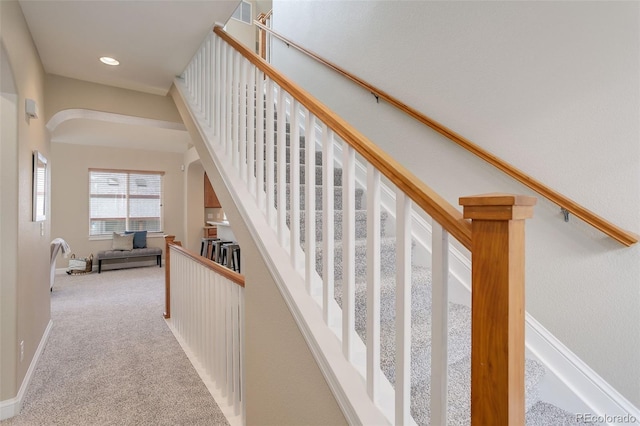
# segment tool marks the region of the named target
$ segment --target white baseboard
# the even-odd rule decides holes
[[[593,420],[612,425],[633,424],[640,425],[640,410],[630,402],[603,379],[531,316],[526,313],[526,344],[528,351],[546,367],[547,373],[541,385],[540,393],[543,398],[566,410],[577,414],[582,413],[590,413],[602,418]]]
[[[0,402],[0,420],[2,420],[15,416],[19,414],[22,406],[23,400],[30,382],[32,378],[40,357],[48,340],[53,323],[54,321],[50,320],[38,346],[16,397],[6,400]]]

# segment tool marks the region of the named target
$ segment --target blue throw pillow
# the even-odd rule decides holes
[[[147,232],[146,230],[144,231],[125,231],[125,234],[134,234],[133,243],[133,247],[134,249],[139,248],[146,248],[147,246]]]

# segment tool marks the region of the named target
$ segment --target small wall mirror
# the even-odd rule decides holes
[[[46,220],[47,183],[48,170],[47,169],[47,159],[39,151],[33,151],[33,221],[37,222]]]

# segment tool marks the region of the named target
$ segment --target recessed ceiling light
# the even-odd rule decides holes
[[[100,60],[102,63],[113,66],[119,65],[119,61],[113,58],[104,56],[106,57],[101,57]]]

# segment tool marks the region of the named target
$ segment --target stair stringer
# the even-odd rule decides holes
[[[210,129],[203,125],[206,121],[203,115],[192,107],[182,82],[178,79],[174,80],[175,90],[171,90],[176,102],[182,102],[200,137],[204,142],[203,146],[196,146],[205,168],[209,168],[204,160],[207,156],[211,159],[238,211],[284,300],[309,349],[346,419],[349,424],[376,425],[392,424],[389,420],[394,415],[387,410],[383,411],[369,398],[361,368],[357,368],[344,357],[341,344],[336,334],[335,328],[328,327],[324,322],[322,312],[313,296],[306,293],[304,280],[298,268],[291,264],[289,251],[278,244],[278,237],[265,218],[253,195],[231,166],[233,161],[226,155],[211,148],[218,144],[218,140]],[[382,391],[381,399],[389,401],[390,383],[387,389]],[[355,352],[364,353],[364,345],[360,342],[363,347]],[[334,319],[330,323],[335,326],[339,322]]]

